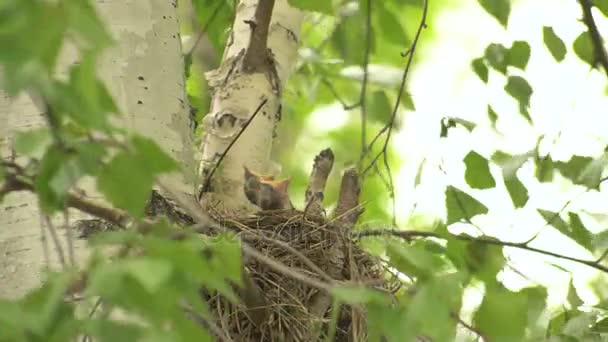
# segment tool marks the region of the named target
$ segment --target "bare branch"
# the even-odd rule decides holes
[[[592,4],[591,0],[579,0],[582,9],[583,15],[583,23],[587,26],[591,39],[593,45],[595,61],[600,64],[603,68],[608,77],[608,54],[604,46],[603,40],[595,23],[591,10]]]
[[[598,261],[581,259],[529,246],[523,243],[503,241],[496,239],[485,237],[474,237],[466,235],[449,235],[453,238],[464,241],[477,242],[485,244],[516,248],[565,260],[589,266],[605,273],[608,273],[608,267],[601,265]],[[409,240],[413,238],[431,238],[446,239],[446,237],[442,235],[433,232],[405,230],[383,229],[374,229],[370,230],[365,230],[353,233],[354,238],[369,237],[391,236]]]

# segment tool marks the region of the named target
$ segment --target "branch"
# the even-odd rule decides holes
[[[366,17],[366,32],[365,45],[366,43],[363,65],[363,77],[359,102],[361,106],[361,156],[365,155],[367,148],[366,132],[367,120],[367,104],[366,100],[369,69],[369,63],[371,51],[371,15],[372,9],[371,0],[367,0],[366,3],[367,10]]]
[[[325,188],[328,176],[332,169],[334,161],[334,155],[331,149],[328,148],[323,150],[315,157],[313,167],[310,176],[308,186],[305,193],[305,202],[307,203],[305,213],[310,209],[313,213],[320,215],[323,211],[322,200],[323,202]]]
[[[608,267],[602,265],[597,261],[580,259],[541,249],[529,246],[524,243],[502,241],[486,237],[475,237],[464,235],[453,235],[451,233],[449,237],[463,241],[476,242],[491,245],[516,248],[574,262],[585,265],[608,274]],[[353,238],[370,237],[391,236],[409,240],[413,238],[436,238],[446,240],[447,237],[438,233],[422,231],[405,231],[389,229],[372,229],[370,230],[365,230],[353,233]]]
[[[267,42],[269,26],[275,1],[273,0],[259,0],[255,12],[253,21],[249,20],[245,21],[251,27],[251,33],[248,47],[246,49],[243,61],[243,66],[246,71],[251,72],[259,72],[265,69],[267,62]]]
[[[608,77],[608,53],[604,47],[603,40],[595,23],[591,10],[592,5],[591,0],[579,0],[582,9],[583,15],[583,23],[587,26],[591,39],[594,51],[596,62],[600,63]]]

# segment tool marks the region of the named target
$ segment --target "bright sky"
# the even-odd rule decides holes
[[[489,215],[475,217],[473,221],[487,233],[507,241],[522,242],[541,232],[532,245],[575,257],[593,259],[592,255],[551,227],[545,227],[545,221],[536,213],[536,208],[559,211],[564,204],[585,190],[566,181],[540,185],[534,177],[532,167],[525,167],[518,173],[531,195],[526,208],[515,210],[506,191],[502,186],[499,168],[491,169],[499,188],[485,191],[471,190],[465,183],[462,159],[472,149],[488,158],[497,148],[512,153],[524,153],[534,148],[540,134],[549,138],[542,148],[550,151],[554,160],[568,160],[572,154],[598,156],[608,143],[608,101],[606,75],[592,70],[575,56],[571,48],[573,40],[585,29],[579,20],[580,10],[578,2],[570,0],[522,0],[514,2],[507,31],[481,9],[476,0],[453,0],[454,4],[429,23],[438,34],[431,44],[422,40],[417,53],[422,57],[410,76],[408,88],[414,99],[417,111],[405,113],[402,128],[393,141],[405,163],[396,176],[397,201],[400,225],[405,227],[408,214],[415,205],[417,215],[445,216],[443,193],[446,184],[452,184],[471,194],[489,207]],[[536,283],[549,287],[549,304],[554,307],[564,302],[571,276],[547,263],[554,263],[571,270],[580,296],[590,305],[598,300],[586,284],[600,273],[588,267],[541,256],[533,253],[510,249],[507,253],[511,265],[526,276],[529,280],[508,269],[501,276],[507,285],[515,290]],[[534,124],[533,128],[520,115],[516,101],[504,92],[505,77],[491,70],[489,84],[482,83],[469,67],[472,59],[481,56],[488,43],[501,43],[508,47],[516,39],[530,42],[532,52],[526,71],[512,70],[513,74],[525,77],[534,89],[530,111]],[[605,186],[603,193],[589,192],[577,197],[567,209],[573,211],[583,208],[592,213],[602,213],[608,218],[608,196]],[[542,26],[552,26],[569,48],[565,61],[557,64],[542,42]],[[314,114],[310,124],[321,123],[325,130],[335,129],[345,123],[349,116],[336,104]],[[459,117],[483,125],[471,134],[461,129],[451,130],[448,139],[439,139],[440,119],[445,116]],[[498,134],[489,127],[486,105],[490,104],[499,115]],[[413,183],[419,164],[425,157],[427,164],[421,185],[414,191]],[[607,225],[608,219],[597,223],[588,216],[584,223],[596,232]],[[608,20],[596,11],[600,31],[608,33]],[[469,303],[479,302],[481,294],[472,292]],[[463,225],[455,230],[476,232]],[[436,167],[442,162],[447,176]],[[327,121],[334,118],[333,125]]]

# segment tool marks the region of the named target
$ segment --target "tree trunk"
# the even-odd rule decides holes
[[[116,46],[107,51],[98,68],[99,75],[109,88],[123,114],[117,124],[127,129],[147,136],[153,139],[185,167],[182,173],[168,176],[163,182],[174,190],[190,193],[194,190],[194,174],[193,149],[188,105],[185,95],[185,82],[178,21],[174,2],[163,0],[137,1],[105,0],[97,3],[98,13],[115,38]],[[39,284],[43,275],[42,270],[47,264],[47,253],[51,268],[59,267],[59,257],[48,230],[41,235],[40,213],[35,195],[24,192],[15,192],[8,195],[0,205],[0,282],[0,298],[17,298]],[[44,126],[45,122],[41,109],[26,95],[12,100],[0,93],[0,154],[3,159],[11,156],[11,146],[16,132]],[[63,217],[57,217],[54,225],[66,259],[69,255]],[[64,70],[77,59],[73,48],[64,47],[60,60],[59,70]],[[87,255],[84,240],[74,239],[77,263],[83,263]],[[85,180],[80,186],[92,197],[97,197],[93,185]],[[83,218],[83,214],[70,211],[70,220]],[[45,253],[45,245],[49,247],[49,251]],[[46,241],[41,243],[43,236]]]
[[[287,81],[296,59],[300,27],[304,13],[289,6],[286,0],[277,0],[273,8],[271,0],[253,0],[242,0],[237,7],[237,11],[231,35],[227,43],[221,67],[206,74],[210,86],[213,88],[213,97],[210,110],[204,120],[200,173],[202,181],[202,205],[221,203],[222,209],[235,210],[251,208],[243,192],[244,176],[244,166],[260,174],[277,175],[281,169],[269,160],[276,127],[281,118],[281,97],[282,87]],[[269,23],[263,20],[271,14],[264,11],[273,11]],[[228,153],[224,153],[233,142]],[[221,165],[216,166],[221,159]]]

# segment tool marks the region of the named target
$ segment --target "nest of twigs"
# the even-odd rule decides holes
[[[243,217],[220,217],[223,225],[238,233],[245,242],[269,258],[288,266],[291,271],[321,282],[334,281],[334,284],[347,281],[389,289],[389,282],[380,261],[369,255],[354,243],[350,237],[350,231],[322,217],[310,217],[301,211],[285,210],[281,211],[266,211]],[[253,299],[256,303],[264,303],[264,307],[257,311],[242,304],[236,304],[218,295],[209,296],[208,301],[218,320],[218,327],[233,339],[240,341],[314,341],[325,338],[330,330],[332,305],[331,297],[324,291],[283,272],[279,272],[253,258],[245,258],[246,273],[258,289],[253,295],[262,297]],[[360,308],[353,308],[342,305],[340,309],[335,327],[335,341],[366,341],[365,311]]]

